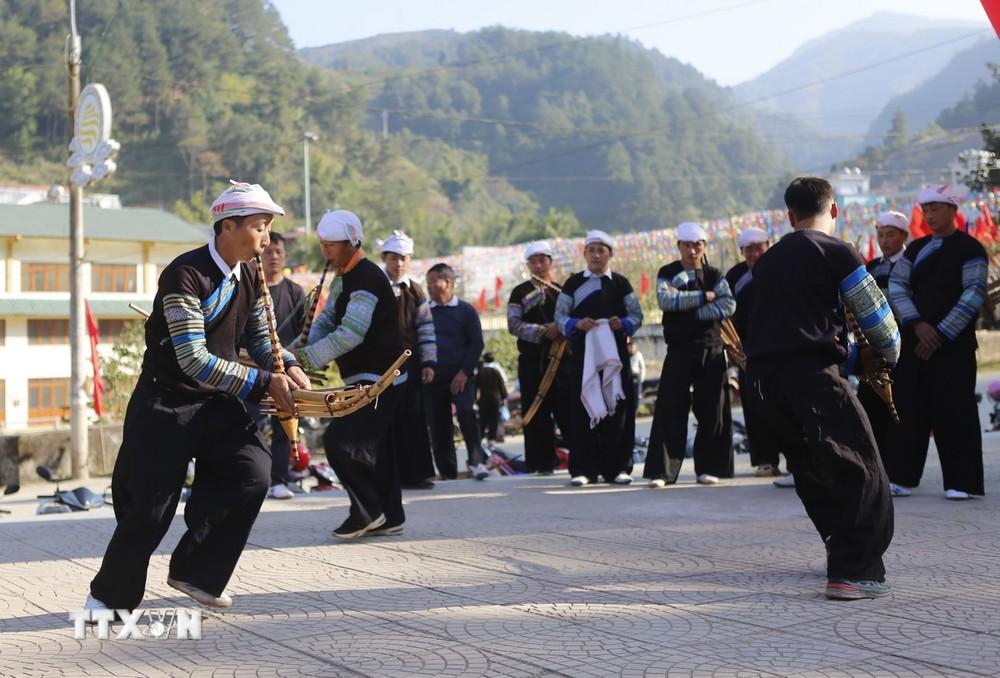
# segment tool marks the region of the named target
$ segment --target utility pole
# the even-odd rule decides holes
[[[70,417],[71,435],[70,440],[72,476],[81,480],[89,478],[89,445],[87,421],[87,402],[84,390],[85,333],[84,324],[83,272],[82,265],[84,250],[82,207],[82,187],[70,180],[69,184],[70,198],[70,243],[69,262],[70,304],[69,335],[71,357],[70,399],[71,413]],[[76,29],[75,12],[75,0],[68,0],[70,31],[66,43],[66,56],[68,72],[68,136],[72,140],[75,134],[75,116],[80,90],[81,41]]]
[[[386,108],[381,111],[382,131],[382,140],[388,139],[389,135],[389,112]]]
[[[314,133],[307,131],[303,133],[304,153],[304,203],[305,225],[305,232],[307,243],[311,232],[311,211],[310,188],[310,174],[309,151],[309,145],[310,141],[318,141],[319,137]]]

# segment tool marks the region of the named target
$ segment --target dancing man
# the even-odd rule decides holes
[[[373,384],[389,369],[402,352],[396,300],[385,273],[366,257],[362,246],[364,235],[361,220],[353,213],[343,209],[324,214],[316,229],[324,257],[335,273],[325,306],[310,329],[306,347],[294,350],[307,370],[321,369],[335,361],[345,385]],[[327,458],[351,499],[348,517],[332,532],[335,537],[347,540],[370,534],[393,535],[401,533],[405,521],[394,448],[390,443],[392,424],[409,374],[405,371],[379,396],[377,404],[365,407],[348,417],[332,419],[322,438]]]
[[[167,584],[208,607],[225,608],[233,605],[226,588],[269,487],[271,456],[246,405],[268,394],[283,411],[295,411],[291,390],[308,387],[308,380],[291,355],[284,355],[287,375],[272,373],[272,347],[257,267],[247,264],[267,247],[272,219],[285,213],[260,186],[234,182],[211,206],[214,234],[208,244],[178,256],[162,271],[151,314],[145,324],[146,349],[140,374],[126,411],[122,442],[111,481],[117,525],[85,604],[86,609],[134,610],[143,599],[149,559],[167,531],[176,512],[189,460],[196,458],[195,481],[183,512],[187,529],[171,555]],[[236,347],[242,340],[259,369],[238,363]]]
[[[867,417],[848,382],[840,374],[847,357],[845,308],[854,315],[872,351],[861,360],[863,371],[870,369],[869,362],[879,358],[891,366],[899,356],[900,336],[887,302],[854,248],[833,236],[838,209],[830,182],[818,177],[799,177],[784,192],[790,222],[794,230],[769,249],[755,265],[749,331],[743,343],[748,359],[748,385],[760,403],[761,420],[787,457],[795,475],[796,490],[827,549],[827,598],[849,600],[889,595],[882,557],[893,535],[893,511],[888,482]]]

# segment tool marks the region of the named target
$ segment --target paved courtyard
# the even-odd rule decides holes
[[[236,602],[229,612],[205,611],[201,640],[75,638],[67,613],[80,607],[114,524],[110,508],[69,516],[33,516],[34,496],[45,486],[30,486],[1,503],[15,512],[0,519],[0,674],[16,676],[300,675],[313,676],[773,676],[965,676],[1000,673],[1000,439],[986,434],[988,498],[962,503],[945,502],[934,450],[923,485],[912,498],[897,501],[896,535],[886,561],[895,596],[878,601],[832,602],[823,599],[823,550],[794,493],[751,476],[746,456],[738,457],[738,478],[717,487],[697,487],[688,461],[679,485],[656,491],[643,486],[570,489],[566,475],[440,482],[435,490],[406,492],[406,534],[338,544],[329,533],[346,514],[344,493],[266,503],[229,590]],[[145,609],[170,610],[194,605],[166,586],[167,555],[183,530],[180,516],[151,564]]]

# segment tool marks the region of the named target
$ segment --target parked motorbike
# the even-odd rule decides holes
[[[86,511],[103,506],[107,503],[102,495],[96,493],[85,487],[79,487],[72,490],[63,490],[59,484],[67,479],[56,477],[53,471],[46,465],[39,465],[36,469],[36,473],[45,480],[56,484],[56,489],[52,495],[38,495],[39,499],[52,501],[41,501],[35,514],[67,513],[78,511]]]

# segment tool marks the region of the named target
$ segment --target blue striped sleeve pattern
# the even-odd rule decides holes
[[[703,291],[681,291],[691,280],[687,271],[682,271],[671,279],[657,277],[657,301],[660,309],[665,312],[689,311],[697,308],[704,303],[705,297]]]
[[[531,343],[541,343],[545,330],[545,326],[540,324],[524,322],[523,314],[544,300],[544,292],[537,289],[524,296],[521,303],[513,302],[508,304],[507,315],[508,332],[521,340]]]
[[[360,346],[369,329],[378,299],[376,295],[364,290],[357,290],[351,293],[343,316],[337,325],[333,320],[332,304],[333,294],[322,315],[316,322],[310,332],[310,344],[303,348],[301,354],[308,369],[321,369],[337,358]],[[313,342],[314,332],[321,318],[325,321],[321,328],[333,328]]]
[[[703,305],[697,308],[695,315],[696,319],[704,321],[721,320],[732,316],[736,309],[736,301],[731,291],[727,280],[723,277],[713,290],[716,296],[714,300]]]
[[[904,255],[893,268],[889,280],[889,298],[893,308],[900,319],[901,324],[907,325],[920,319],[920,315],[913,301],[910,280],[914,264]]]
[[[244,331],[242,345],[246,346],[249,355],[257,365],[268,371],[274,371],[272,345],[264,301],[262,296],[256,302],[249,315]],[[297,364],[293,355],[286,350],[282,349],[282,358],[286,369]]]
[[[963,291],[955,305],[941,321],[937,324],[936,328],[939,332],[950,340],[954,340],[976,317],[985,300],[988,269],[988,261],[984,258],[978,257],[967,260],[962,266],[962,279]]]
[[[578,319],[569,317],[574,307],[574,297],[561,291],[557,299],[554,315],[556,323],[560,331],[564,336],[569,337],[573,334],[576,323]]]
[[[894,365],[899,357],[901,338],[895,319],[887,301],[874,279],[862,264],[840,282],[840,289],[843,301],[848,310],[852,313],[869,344],[884,357],[890,365]]]
[[[267,375],[257,369],[222,359],[208,351],[205,330],[206,316],[203,312],[203,305],[197,297],[184,294],[165,294],[163,301],[164,315],[178,364],[182,371],[191,378],[243,399],[247,399],[255,390],[262,391],[266,386]]]
[[[643,315],[638,297],[634,291],[626,295],[624,299],[624,303],[626,310],[626,316],[621,319],[623,325],[624,335],[631,336],[641,326],[643,319]]]
[[[422,367],[435,367],[437,362],[436,338],[433,318],[428,300],[424,300],[419,303],[416,314],[417,344]]]

